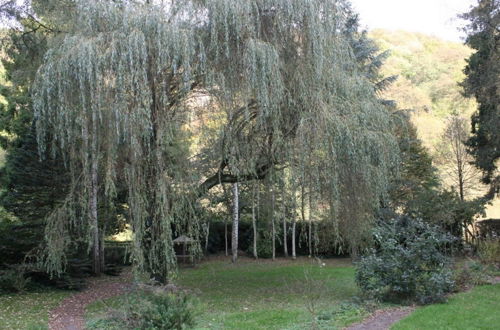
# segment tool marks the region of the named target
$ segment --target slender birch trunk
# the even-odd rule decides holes
[[[311,185],[309,188],[309,206],[308,221],[309,219],[308,228],[308,237],[309,257],[312,257],[313,253],[312,252],[312,198]]]
[[[90,206],[89,204],[90,210],[90,224],[92,232],[92,254],[93,272],[98,276],[101,272],[101,254],[99,229],[98,218],[98,161],[97,132],[97,115],[94,109],[92,116],[92,131],[91,135],[90,170]]]
[[[295,238],[296,232],[296,212],[295,214],[296,206],[296,199],[295,190],[294,188],[293,195],[293,199],[291,217],[292,215],[292,259],[295,260],[296,258],[296,242]]]
[[[228,256],[228,233],[227,222],[228,222],[226,218],[225,219],[224,225],[225,235],[225,255]]]
[[[304,223],[306,222],[305,209],[305,190],[304,183],[302,183],[301,188],[301,214],[302,222]],[[311,257],[310,253],[309,256],[310,257]]]
[[[287,237],[287,231],[286,216],[284,216],[283,219],[283,238],[284,250],[284,254],[287,259],[288,256]]]
[[[272,203],[271,217],[272,223],[272,260],[275,260],[276,251],[275,246],[275,238],[276,234],[275,225],[275,195],[274,186],[272,189],[271,203]]]
[[[286,183],[282,182],[281,187],[281,200],[282,210],[281,214],[282,214],[283,237],[283,241],[284,257],[288,258],[287,234],[287,209],[285,199],[285,184]]]
[[[232,262],[235,263],[237,259],[238,255],[238,231],[239,209],[239,202],[238,187],[238,183],[234,183],[233,186],[233,215],[232,238]]]
[[[256,185],[255,183],[253,187],[252,198],[252,216],[253,236],[253,255],[255,259],[258,259],[257,246],[257,235],[256,216],[256,208],[255,203],[256,189]]]

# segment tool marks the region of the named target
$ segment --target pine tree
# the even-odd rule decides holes
[[[475,160],[475,165],[484,172],[483,181],[491,186],[488,198],[493,198],[500,190],[500,175],[497,168],[497,161],[500,157],[500,44],[499,28],[500,24],[500,0],[479,0],[477,5],[461,17],[471,22],[465,29],[468,35],[465,44],[476,50],[469,58],[465,70],[466,78],[462,84],[466,95],[475,97],[479,106],[477,111],[472,118],[472,136],[467,143]]]
[[[6,164],[2,171],[2,184],[5,189],[1,197],[1,203],[8,211],[12,213],[23,222],[41,222],[55,207],[64,198],[68,191],[69,179],[67,171],[62,163],[62,159],[49,160],[42,162],[39,157],[35,134],[33,132],[17,139],[8,151],[6,158]]]

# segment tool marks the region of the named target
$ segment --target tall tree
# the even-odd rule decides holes
[[[390,193],[391,207],[395,209],[401,208],[405,208],[408,203],[414,199],[421,190],[426,190],[435,188],[439,186],[439,179],[437,174],[437,170],[433,165],[432,158],[428,150],[423,146],[421,141],[418,137],[416,128],[411,122],[408,116],[404,113],[400,113],[400,124],[397,131],[399,145],[401,152],[401,158],[400,175],[393,178]]]
[[[491,186],[489,197],[494,197],[500,190],[500,177],[497,166],[497,161],[500,157],[500,35],[500,0],[479,0],[476,6],[461,16],[470,23],[465,29],[468,35],[465,44],[477,51],[469,57],[465,71],[466,77],[462,84],[466,95],[475,97],[478,103],[478,109],[472,118],[472,136],[467,143],[474,158],[476,166],[484,172],[483,181]]]
[[[440,163],[445,172],[446,177],[449,181],[453,189],[457,189],[461,201],[465,201],[466,197],[471,197],[470,194],[475,191],[475,187],[480,183],[480,177],[477,169],[472,164],[473,158],[467,153],[467,148],[465,144],[469,137],[469,131],[467,125],[467,121],[463,118],[456,115],[449,118],[444,132],[441,138],[441,142],[438,146],[436,161]]]
[[[6,158],[5,166],[2,170],[2,185],[5,189],[1,196],[1,204],[23,222],[39,222],[43,220],[45,216],[49,214],[66,195],[69,183],[68,173],[62,165],[60,159],[41,162],[38,156],[36,138],[34,131],[15,139],[10,145]]]
[[[254,0],[179,1],[169,5],[125,1],[121,2],[77,0],[74,24],[67,27],[64,39],[49,51],[37,75],[34,97],[40,152],[45,153],[48,139],[57,148],[68,152],[74,192],[48,222],[50,228],[56,229],[48,239],[57,260],[68,242],[60,238],[82,218],[92,224],[94,197],[113,198],[118,178],[124,178],[128,189],[128,201],[134,233],[135,259],[139,268],[165,281],[175,264],[171,239],[171,225],[181,226],[195,235],[198,229],[194,201],[215,185],[265,179],[273,168],[290,166],[294,178],[299,178],[305,170],[311,178],[310,183],[325,212],[331,214],[332,224],[344,218],[336,211],[363,205],[363,220],[369,221],[367,209],[376,209],[388,186],[388,179],[398,163],[398,147],[393,134],[392,117],[376,96],[374,86],[360,70],[349,43],[342,32],[346,24],[344,1]],[[207,114],[219,118],[218,142],[201,149],[205,151],[191,157],[186,130],[190,110],[189,101],[198,91],[208,96],[216,106],[203,109]],[[202,169],[195,165],[198,157],[209,160]],[[93,244],[94,227],[90,226],[88,232],[89,244]],[[354,194],[347,180],[360,182]],[[217,157],[206,157],[207,152]]]
[[[37,151],[38,147],[34,130],[32,101],[30,97],[31,86],[38,68],[42,62],[48,44],[55,41],[60,34],[59,27],[67,16],[59,16],[50,8],[54,3],[63,4],[65,0],[43,1],[4,1],[0,7],[0,20],[4,19],[3,23],[9,27],[2,36],[2,63],[8,83],[0,87],[0,92],[5,102],[0,102],[0,130],[4,133],[0,138],[0,146],[6,150],[5,166],[1,170],[2,191],[0,202],[5,209],[16,215],[20,222],[19,229],[27,228],[31,236],[39,238],[29,241],[30,250],[43,242],[44,232],[43,219],[64,199],[69,187],[69,178],[61,152],[48,162],[41,162]]]

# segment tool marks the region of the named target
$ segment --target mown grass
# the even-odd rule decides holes
[[[357,305],[348,303],[358,293],[354,280],[354,271],[349,259],[334,259],[319,261],[314,259],[302,258],[298,260],[279,259],[275,261],[240,258],[237,264],[232,264],[225,258],[203,263],[194,269],[180,269],[178,281],[179,285],[192,291],[199,300],[199,328],[251,329],[267,329],[306,328],[319,318],[324,326],[341,326],[361,319],[367,313]]]
[[[196,301],[197,329],[306,329],[315,326],[332,329],[358,321],[369,314],[365,309],[352,301],[358,293],[354,280],[354,270],[349,259],[328,259],[321,261],[315,259],[303,258],[293,261],[288,259],[268,260],[255,260],[247,258],[240,258],[237,264],[231,264],[228,258],[213,258],[193,268],[181,268],[176,282],[179,286],[190,291]],[[122,296],[91,304],[87,309],[87,319],[90,325],[100,313],[110,307],[118,309],[126,302],[126,297]]]
[[[57,306],[65,298],[72,293],[68,291],[52,290],[47,289],[36,292],[9,294],[0,294],[0,329],[7,329],[11,330],[20,329],[47,329],[48,321],[48,312]]]
[[[391,329],[396,330],[429,329],[437,330],[442,329],[498,329],[500,325],[500,284],[475,287],[471,291],[461,293],[454,295],[445,303],[426,306],[418,309],[408,317],[395,324]]]

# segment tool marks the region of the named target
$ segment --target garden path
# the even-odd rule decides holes
[[[372,316],[365,320],[359,323],[357,323],[346,328],[346,330],[384,330],[389,329],[393,324],[409,315],[409,314],[415,310],[415,307],[404,307],[402,308],[395,308],[383,310],[376,311]]]
[[[131,286],[131,279],[130,272],[125,272],[118,276],[103,276],[89,279],[87,288],[63,300],[58,307],[49,312],[49,323],[48,325],[50,330],[83,330],[85,326],[84,315],[86,306],[98,300],[105,299],[125,293]]]

